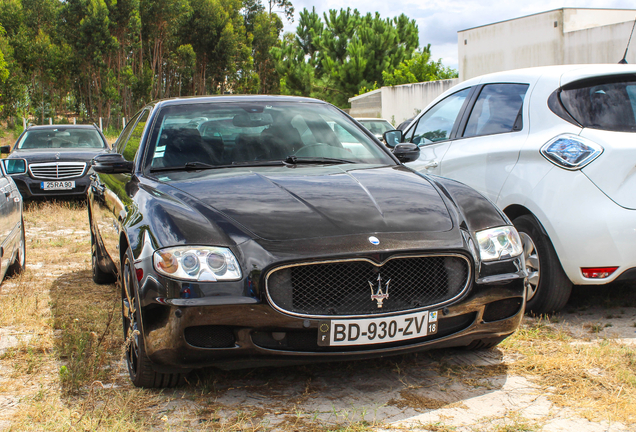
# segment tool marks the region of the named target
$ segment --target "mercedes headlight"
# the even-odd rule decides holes
[[[479,247],[481,260],[485,262],[504,259],[509,259],[520,255],[523,251],[521,240],[515,228],[511,226],[503,226],[476,232],[476,236]]]
[[[155,270],[161,274],[173,278],[194,281],[208,282],[221,281],[233,281],[240,280],[242,276],[240,268],[234,255],[228,248],[200,246],[178,246],[156,250],[153,255],[153,262]]]

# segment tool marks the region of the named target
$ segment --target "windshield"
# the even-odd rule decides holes
[[[389,164],[395,163],[386,153],[341,112],[329,105],[319,103],[258,101],[254,102],[224,102],[197,104],[170,105],[161,109],[153,128],[146,165],[152,172],[182,167],[191,168],[267,165],[279,163],[305,163],[310,160],[319,163],[344,163]]]
[[[107,147],[98,131],[94,129],[86,129],[58,127],[59,128],[36,129],[27,131],[17,145],[17,148],[22,150],[39,149],[101,149]]]
[[[390,123],[384,120],[358,120],[361,124],[367,128],[370,132],[377,136],[381,136],[386,132],[395,129]]]
[[[636,132],[636,81],[633,76],[625,77],[603,77],[572,84],[565,86],[560,95],[563,105],[572,117],[584,127],[611,131]]]

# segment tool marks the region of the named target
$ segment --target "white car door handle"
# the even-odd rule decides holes
[[[438,161],[432,161],[430,162],[423,167],[426,169],[435,168],[439,166]]]

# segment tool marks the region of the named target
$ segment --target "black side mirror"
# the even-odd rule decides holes
[[[134,167],[134,163],[123,158],[123,155],[116,153],[106,153],[95,156],[92,161],[92,168],[96,173],[113,174],[132,174]]]
[[[388,131],[383,134],[383,137],[384,141],[388,147],[393,148],[397,145],[402,142],[403,134],[404,133],[400,130],[391,130],[393,131]]]
[[[10,145],[0,146],[0,154],[7,154],[11,153],[11,147]]]
[[[22,174],[26,173],[26,166],[27,164],[25,159],[3,159],[2,162],[4,166],[5,172],[10,175],[18,174]]]
[[[410,162],[414,161],[418,159],[420,155],[420,151],[419,147],[415,144],[409,143],[403,143],[396,145],[393,149],[393,154],[397,157],[399,161],[403,163]]]

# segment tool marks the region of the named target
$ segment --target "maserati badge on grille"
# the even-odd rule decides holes
[[[384,290],[383,288],[382,279],[380,274],[378,274],[377,281],[377,291],[375,290],[374,285],[375,284],[368,280],[371,290],[371,301],[377,301],[378,308],[382,308],[384,300],[389,298],[389,286],[391,279],[388,280],[384,286]]]

